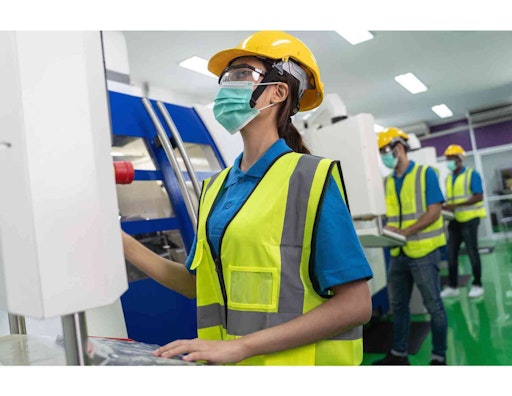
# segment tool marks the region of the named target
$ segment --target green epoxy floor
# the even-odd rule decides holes
[[[448,318],[448,342],[447,359],[448,365],[461,366],[499,366],[512,365],[512,243],[497,242],[493,253],[481,254],[482,266],[482,281],[485,292],[484,296],[472,300],[467,296],[472,280],[462,289],[459,297],[444,300]],[[412,365],[428,365],[430,361],[431,345],[431,337],[430,332],[417,354],[408,356]],[[459,260],[459,274],[471,274],[471,267],[467,255],[460,255]],[[385,354],[375,354],[365,353],[362,365],[370,365],[373,361],[381,358]],[[414,315],[412,320],[429,320],[428,315]],[[440,275],[447,275],[447,269],[443,268]],[[488,246],[482,242],[481,245]]]

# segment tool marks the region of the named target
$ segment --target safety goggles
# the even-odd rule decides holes
[[[259,81],[261,77],[264,77],[267,73],[264,71],[247,64],[239,64],[226,67],[219,77],[219,85],[225,82],[234,81],[244,81],[251,82],[255,84]]]
[[[379,150],[380,154],[385,154],[393,151],[394,147],[395,146],[391,147],[393,146],[389,144],[383,147]]]

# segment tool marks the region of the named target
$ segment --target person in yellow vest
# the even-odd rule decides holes
[[[463,162],[465,155],[464,149],[459,145],[452,144],[448,146],[444,153],[447,166],[451,173],[446,179],[446,202],[443,209],[454,213],[454,218],[448,223],[448,262],[449,278],[447,287],[441,293],[441,298],[459,297],[458,278],[458,257],[461,243],[464,242],[472,267],[473,283],[467,297],[474,298],[484,295],[481,277],[481,261],[478,246],[478,230],[480,219],[486,217],[486,212],[483,202],[483,191],[481,177],[476,170],[463,166]]]
[[[359,365],[363,358],[362,327],[371,317],[371,298],[367,281],[373,276],[351,219],[339,162],[311,155],[290,117],[298,112],[314,109],[322,102],[324,90],[315,58],[307,46],[295,37],[281,31],[261,31],[252,35],[233,48],[218,52],[209,59],[208,69],[219,77],[219,90],[214,102],[213,112],[218,122],[231,134],[240,131],[245,147],[232,166],[203,181],[195,240],[185,265],[164,259],[147,249],[133,238],[123,233],[124,252],[127,259],[160,283],[190,298],[197,298],[198,339],[176,340],[156,350],[154,354],[165,358],[184,354],[183,360],[222,364],[263,365]]]
[[[391,349],[385,357],[372,363],[376,365],[409,365],[408,349],[411,314],[409,308],[413,285],[416,284],[421,294],[424,305],[430,315],[432,338],[432,350],[430,360],[430,365],[445,365],[447,344],[447,317],[444,305],[440,295],[440,278],[439,274],[440,248],[446,245],[446,240],[441,212],[444,199],[439,184],[437,173],[433,168],[415,163],[408,158],[408,135],[400,129],[392,127],[378,134],[378,145],[383,163],[388,168],[394,170],[385,179],[387,229],[399,233],[407,238],[404,246],[391,248],[388,272],[388,280],[393,318],[393,339]]]

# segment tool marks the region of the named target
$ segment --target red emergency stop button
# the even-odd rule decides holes
[[[132,163],[128,161],[114,161],[114,167],[116,184],[131,184],[134,179],[134,175],[135,171]]]

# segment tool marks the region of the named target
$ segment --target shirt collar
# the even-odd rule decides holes
[[[247,177],[262,178],[265,173],[274,161],[278,157],[287,152],[293,151],[282,138],[276,141],[245,173],[240,170],[240,165],[243,154],[242,152],[235,160],[232,168],[228,175],[227,179],[224,186],[226,188],[238,182],[239,179],[242,179]]]
[[[401,177],[398,177],[396,173],[396,170],[393,171],[393,176],[395,179],[402,178],[408,173],[411,172],[415,164],[416,163],[412,160],[410,160],[409,164],[405,171],[402,175]]]
[[[463,172],[467,169],[465,168],[467,167],[463,166],[460,171],[461,172],[457,172],[455,171],[452,173],[456,176],[460,174],[465,173]]]

